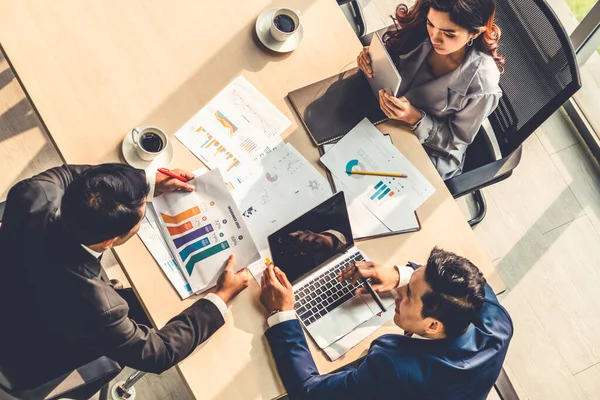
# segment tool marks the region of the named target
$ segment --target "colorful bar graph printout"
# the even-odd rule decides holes
[[[162,218],[165,223],[176,224],[182,222],[187,219],[195,215],[200,214],[200,210],[197,206],[190,209],[186,210],[181,213],[174,216],[166,215],[168,214],[161,213]]]
[[[370,200],[374,201],[377,200],[381,200],[387,196],[392,196],[395,194],[394,193],[387,185],[382,182],[384,181],[379,181],[374,187],[374,193],[370,196]]]
[[[185,235],[178,238],[173,239],[173,242],[178,249],[185,245],[185,244],[193,241],[213,231],[213,226],[210,224],[204,226]]]
[[[194,268],[195,264],[211,256],[227,249],[230,247],[229,243],[226,241],[224,241],[206,249],[206,250],[200,252],[193,255],[187,263],[185,267],[190,277]]]
[[[208,132],[202,127],[199,127],[196,131],[200,133],[204,133],[207,139],[203,143],[200,147],[208,149],[212,147],[215,148],[214,156],[224,153],[223,157],[231,162],[230,163],[227,168],[228,172],[235,167],[240,164],[239,160],[235,157],[217,140]]]
[[[193,229],[193,224],[189,221],[181,225],[172,227],[167,225],[167,229],[170,235],[173,236],[182,234],[189,230]]]
[[[208,238],[204,238],[187,246],[183,248],[184,249],[179,252],[179,254],[182,260],[184,260],[191,254],[209,245],[210,244],[210,240]]]

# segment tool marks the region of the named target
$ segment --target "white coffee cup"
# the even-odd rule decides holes
[[[286,40],[291,36],[296,33],[300,26],[300,22],[299,11],[295,11],[291,9],[287,8],[280,8],[274,11],[272,21],[271,19],[270,32],[271,36],[276,40],[282,42]],[[290,19],[293,24],[293,29],[289,30],[282,30],[283,27],[281,23],[284,22],[290,22]],[[280,21],[279,17],[283,17],[285,19]]]
[[[152,160],[164,151],[168,145],[168,137],[165,132],[158,128],[154,127],[138,127],[133,129],[131,133],[133,142],[136,146],[136,151],[139,157],[143,160],[149,161]]]

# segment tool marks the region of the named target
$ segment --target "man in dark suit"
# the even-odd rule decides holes
[[[148,181],[144,171],[120,164],[105,164],[93,167],[66,165],[51,169],[15,185],[8,194],[3,222],[0,228],[0,322],[0,370],[11,382],[15,389],[28,389],[62,375],[102,356],[107,356],[125,366],[148,372],[160,373],[178,363],[223,325],[227,309],[226,303],[248,285],[247,269],[234,274],[232,257],[218,282],[216,291],[199,300],[171,320],[160,330],[155,332],[132,292],[119,289],[109,281],[100,264],[101,253],[126,241],[138,232],[150,196],[176,190],[191,191],[193,186],[159,173]],[[195,176],[184,171],[175,171],[189,179]]]
[[[299,322],[294,316],[294,297],[291,284],[279,268],[270,266],[263,277],[261,300],[271,314],[267,322],[270,327],[266,333],[279,373],[291,399],[445,399],[485,400],[500,372],[513,331],[511,320],[478,269],[466,259],[436,248],[431,253],[426,266],[384,268],[371,262],[357,263],[341,273],[340,279],[370,278],[376,291],[381,292],[395,290],[397,295],[394,322],[405,331],[405,335],[384,335],[373,342],[368,353],[358,367],[350,366],[331,374],[320,375],[311,355]]]

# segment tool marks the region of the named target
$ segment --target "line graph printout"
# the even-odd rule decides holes
[[[353,193],[353,198],[357,198],[384,224],[392,231],[398,231],[406,229],[407,220],[406,216],[413,212],[435,192],[435,188],[427,180],[392,143],[386,140],[376,127],[365,118],[328,151],[320,159],[334,176],[335,180],[343,183],[344,187]],[[407,174],[409,178],[400,178],[347,174],[347,170],[382,171]]]
[[[239,76],[226,87],[204,107],[182,126],[176,133],[176,137],[187,147],[204,163],[211,169],[219,168],[223,172],[225,179],[235,185],[241,182],[240,176],[244,168],[243,166],[267,154],[282,143],[280,136],[292,123],[263,95],[243,77]]]
[[[195,186],[195,192],[176,192],[164,194],[153,199],[152,206],[158,218],[158,225],[172,255],[180,270],[194,292],[201,292],[215,285],[229,255],[236,254],[236,267],[240,269],[258,260],[259,253],[242,215],[235,204],[218,168],[197,177],[189,182]]]

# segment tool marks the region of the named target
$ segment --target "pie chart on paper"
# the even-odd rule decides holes
[[[357,159],[351,159],[346,165],[346,171],[365,171],[364,165]],[[364,175],[354,175],[347,172],[346,172],[348,176],[358,179],[364,178]]]
[[[277,181],[278,177],[278,175],[276,174],[272,174],[268,172],[266,174],[266,178],[269,182],[273,182]]]

